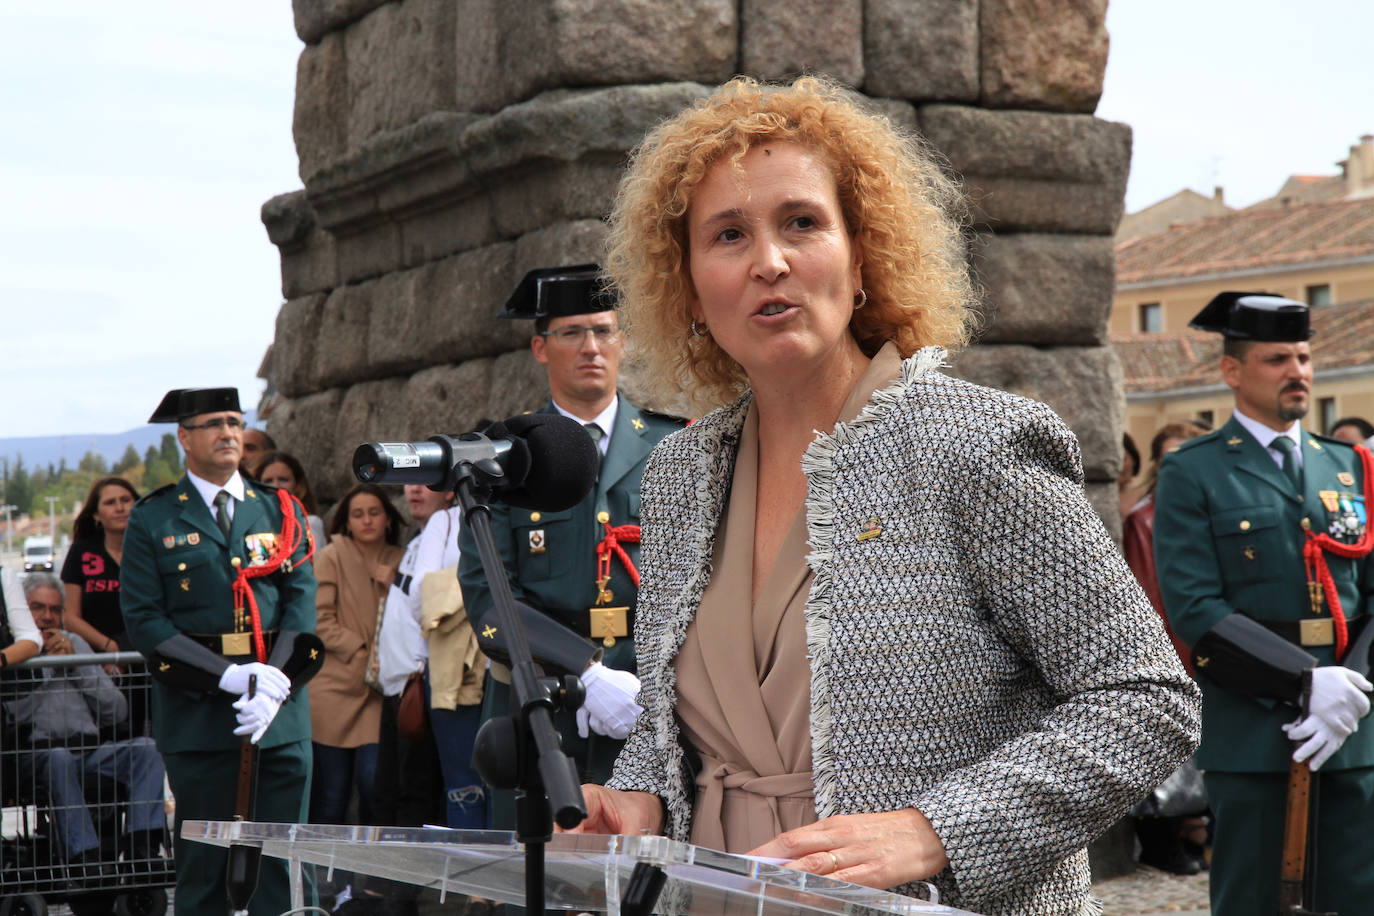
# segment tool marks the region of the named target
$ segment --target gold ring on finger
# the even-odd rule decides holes
[[[837,856],[832,850],[827,852],[831,860],[832,864],[832,873],[838,871],[840,868],[840,864]]]

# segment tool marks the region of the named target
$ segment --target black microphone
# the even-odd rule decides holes
[[[420,484],[439,491],[454,489],[464,466],[475,470],[483,485],[491,489],[495,497],[517,507],[561,512],[578,504],[594,484],[600,457],[595,443],[577,422],[556,414],[522,414],[491,424],[481,433],[468,433],[457,436],[436,435],[422,442],[366,443],[356,449],[351,463],[358,480],[371,483]]]

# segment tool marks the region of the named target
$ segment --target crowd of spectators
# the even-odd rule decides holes
[[[246,430],[242,471],[248,480],[287,490],[305,506],[316,550],[312,565],[317,581],[317,630],[326,648],[326,664],[310,685],[314,765],[309,818],[313,822],[409,826],[443,823],[470,828],[487,827],[485,789],[470,765],[486,662],[470,633],[456,637],[462,606],[456,579],[458,512],[450,509],[454,495],[411,485],[403,489],[363,484],[353,488],[332,509],[328,534],[304,464],[260,430]],[[131,666],[115,666],[102,656],[131,650],[120,609],[120,567],[125,529],[140,494],[131,481],[112,475],[94,482],[73,524],[72,541],[59,576],[1,569],[0,668],[8,671],[35,657],[38,665],[3,684],[6,752],[23,766],[5,771],[47,795],[58,846],[75,889],[111,875],[115,863],[96,835],[100,803],[81,794],[98,779],[120,784],[129,812],[119,821],[130,834],[119,847],[137,856],[161,855],[164,824],[164,768],[152,739],[146,691],[119,687]],[[336,875],[333,883],[322,882],[323,902],[342,912],[384,894],[389,912],[414,912],[415,890],[375,879],[351,884],[348,875]],[[435,705],[424,734],[403,734],[396,721],[401,692],[412,679]],[[433,638],[455,649],[458,665],[441,665],[443,682],[430,687],[429,639]],[[89,656],[92,663],[67,667],[49,663],[54,656]],[[433,517],[441,522],[423,546],[420,535]],[[22,739],[22,753],[10,739]]]

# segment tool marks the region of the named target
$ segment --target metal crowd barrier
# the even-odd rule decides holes
[[[167,910],[166,888],[175,883],[172,843],[173,802],[164,777],[157,793],[159,811],[145,801],[136,813],[132,809],[130,783],[142,781],[146,798],[160,762],[152,743],[150,720],[151,683],[143,657],[135,652],[41,657],[0,670],[0,913],[44,916],[49,904],[65,903],[76,916],[104,916],[111,913],[159,916]],[[97,686],[104,703],[88,703],[97,722],[123,707],[123,716],[104,723],[99,735],[77,740],[41,740],[27,721],[37,701],[30,695],[51,687],[55,677]],[[80,780],[82,797],[59,805],[48,781],[58,781],[63,768]],[[75,859],[67,853],[69,834],[90,838],[85,816],[99,843]],[[37,713],[52,719],[56,704]],[[156,819],[152,829],[136,829]]]

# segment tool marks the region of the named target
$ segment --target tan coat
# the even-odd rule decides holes
[[[338,747],[355,747],[379,741],[381,696],[363,681],[376,626],[379,603],[384,599],[403,553],[402,547],[386,544],[375,568],[369,569],[357,544],[347,536],[336,534],[314,559],[317,582],[317,633],[328,650],[323,668],[309,685],[313,742]]]
[[[456,573],[457,566],[426,573],[421,583],[422,613],[421,630],[429,644],[429,673],[431,693],[431,708],[452,710],[460,706],[481,705],[487,660],[479,648],[477,638],[466,615]]]

